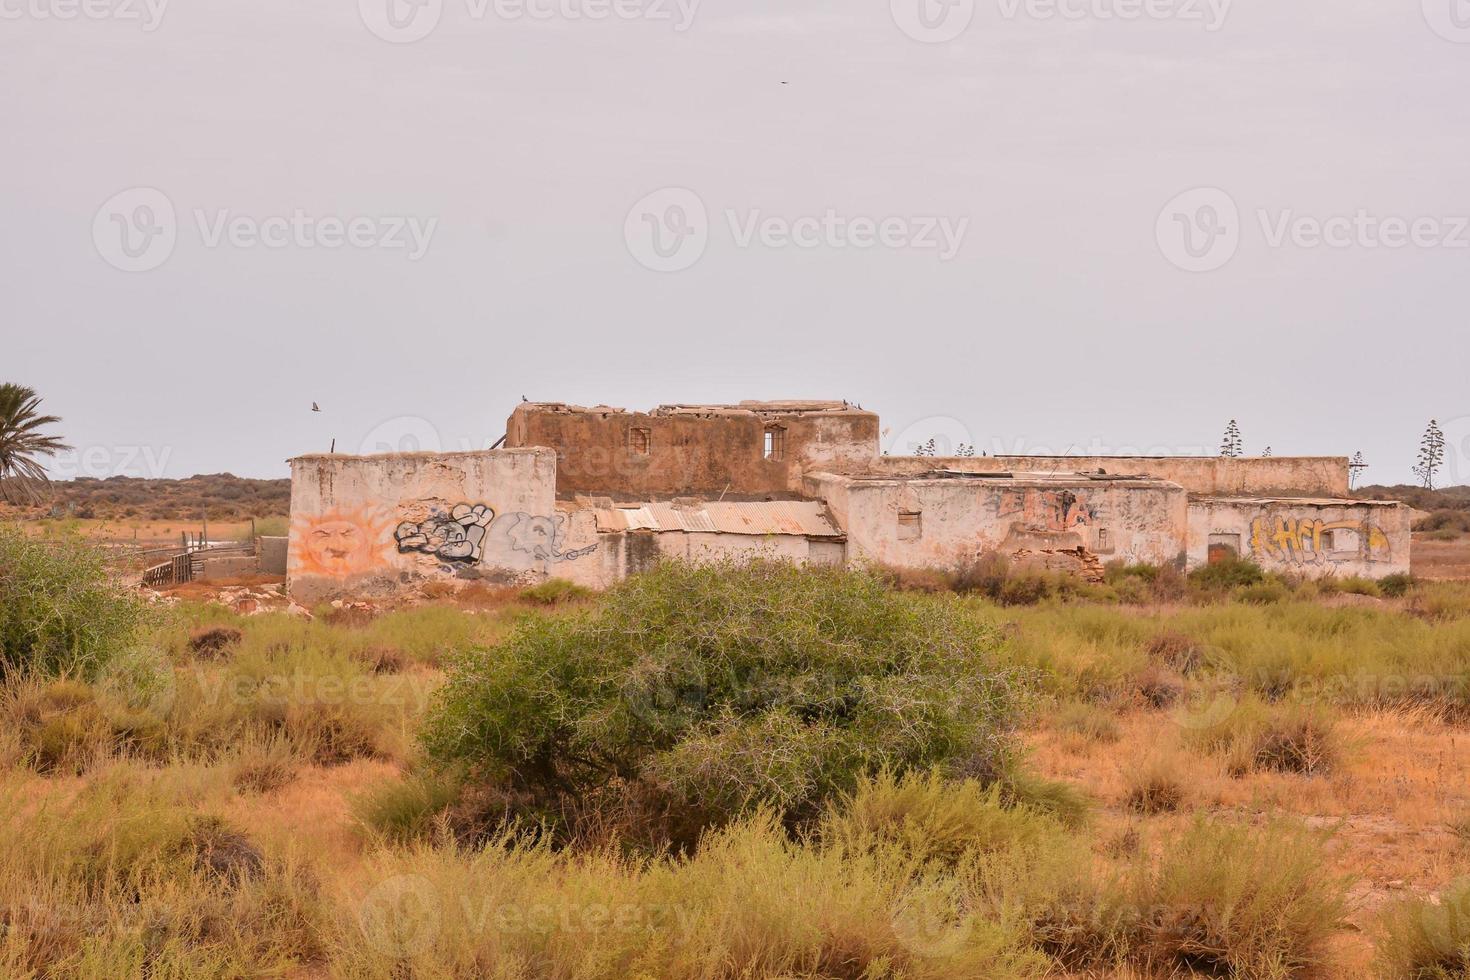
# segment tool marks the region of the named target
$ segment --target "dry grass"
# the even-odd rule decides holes
[[[1393,606],[1327,609],[1294,603],[1146,610],[1103,607],[979,608],[982,618],[1015,624],[1009,656],[1061,696],[1027,726],[1027,766],[994,788],[932,776],[864,782],[798,840],[764,815],[724,828],[687,858],[628,857],[613,842],[556,853],[543,844],[468,846],[443,833],[462,799],[455,782],[424,777],[412,738],[446,652],[496,641],[526,606],[487,595],[475,615],[443,605],[341,626],[189,608],[158,642],[164,658],[130,660],[94,682],[14,680],[0,704],[0,976],[75,978],[153,977],[432,978],[1096,977],[1192,976],[1437,978],[1466,976],[1459,879],[1470,874],[1470,759],[1461,715],[1426,697],[1361,695],[1354,684],[1311,704],[1293,680],[1396,667],[1465,671],[1465,619],[1453,610],[1457,592],[1434,593],[1442,612],[1426,615],[1423,590]],[[222,659],[204,659],[189,648],[190,630],[204,625],[240,630]],[[1216,719],[1200,693],[1223,690],[1232,709]],[[161,662],[172,687],[147,687]],[[1150,696],[1163,676],[1175,695]]]

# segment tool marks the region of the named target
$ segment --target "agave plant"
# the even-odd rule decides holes
[[[11,503],[33,503],[42,499],[48,477],[38,458],[52,455],[68,448],[59,437],[43,434],[38,430],[61,421],[58,417],[39,414],[40,398],[33,389],[10,383],[0,384],[0,498]]]

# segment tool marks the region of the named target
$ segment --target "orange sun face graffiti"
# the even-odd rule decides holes
[[[385,544],[389,519],[367,508],[353,511],[332,511],[322,515],[300,519],[292,525],[295,574],[341,578],[374,570],[386,564]]]

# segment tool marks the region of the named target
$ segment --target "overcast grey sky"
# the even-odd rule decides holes
[[[494,441],[520,397],[627,406],[750,398],[848,398],[882,413],[896,443],[934,431],[993,452],[1214,451],[1227,420],[1239,419],[1248,452],[1366,454],[1372,482],[1405,482],[1428,418],[1445,424],[1454,482],[1470,481],[1465,297],[1470,278],[1470,3],[1465,0],[492,0],[253,0],[0,0],[0,129],[6,134],[0,232],[4,281],[0,378],[35,386],[81,453],[52,467],[58,475],[285,475],[291,454],[410,442],[468,449]]]

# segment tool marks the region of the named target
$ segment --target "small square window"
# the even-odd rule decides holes
[[[898,515],[898,540],[916,540],[922,536],[922,517],[921,512],[913,511],[901,511]]]
[[[629,430],[628,447],[633,454],[642,455],[649,455],[651,447],[651,431],[647,428],[636,427]]]
[[[763,452],[763,458],[767,460],[779,461],[785,458],[785,430],[779,427],[766,428],[764,433]]]

